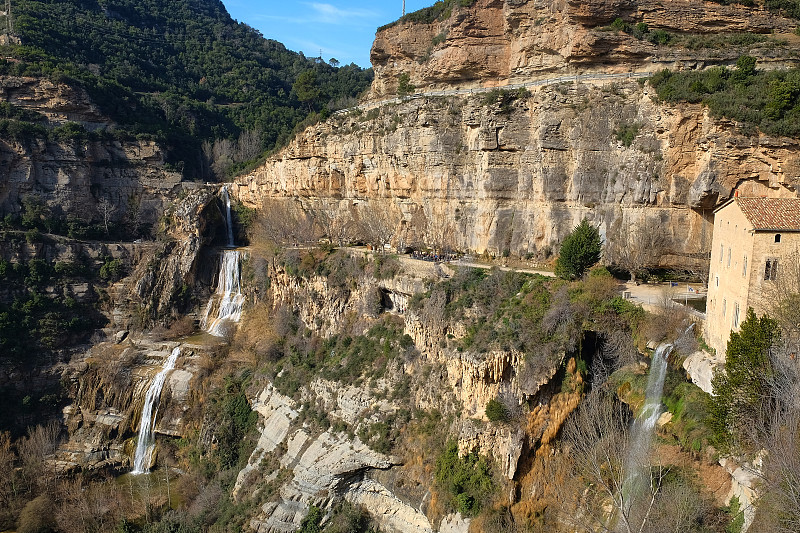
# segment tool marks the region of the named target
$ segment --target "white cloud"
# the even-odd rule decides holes
[[[333,24],[351,23],[356,19],[374,18],[378,14],[367,9],[349,8],[343,9],[328,3],[323,3],[313,2],[305,4],[310,6],[314,13],[314,17],[315,21],[324,23]]]

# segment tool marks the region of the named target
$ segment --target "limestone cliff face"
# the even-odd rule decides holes
[[[796,140],[740,135],[733,123],[712,119],[701,105],[664,105],[647,85],[621,79],[602,81],[601,75],[730,64],[742,53],[755,54],[763,66],[791,64],[792,22],[763,9],[694,0],[538,0],[478,0],[471,7],[454,6],[450,15],[428,24],[402,21],[378,32],[371,54],[376,75],[369,101],[361,109],[339,114],[303,132],[285,149],[255,171],[238,179],[235,194],[248,204],[258,206],[267,198],[298,198],[307,209],[343,213],[355,207],[399,211],[395,244],[434,243],[444,235],[458,248],[478,252],[531,254],[547,257],[581,218],[590,218],[610,242],[647,218],[664,227],[672,244],[663,264],[700,269],[711,238],[710,211],[736,189],[749,194],[791,195],[800,173],[800,159]],[[786,32],[787,43],[759,47],[689,50],[678,45],[659,46],[606,27],[616,18],[679,34],[703,34],[733,32]],[[463,94],[471,88],[502,86],[579,74],[592,78],[538,87],[528,96],[516,92]],[[421,95],[403,99],[385,99],[396,94],[399,76],[406,73]],[[631,143],[621,132],[634,132]]]
[[[495,86],[580,72],[653,71],[669,66],[691,66],[705,62],[726,62],[736,58],[737,50],[715,51],[709,58],[694,51],[661,47],[622,33],[602,29],[618,17],[633,23],[643,22],[652,30],[658,29],[680,34],[739,32],[769,33],[791,30],[796,24],[762,9],[694,0],[477,0],[471,7],[454,6],[451,16],[427,24],[401,21],[378,32],[370,55],[376,76],[370,97],[378,98],[396,94],[399,75],[406,72],[418,90],[458,87],[476,87]]]
[[[367,113],[339,115],[302,133],[282,153],[251,174],[238,179],[233,191],[242,201],[258,207],[266,198],[297,198],[309,209],[344,212],[361,203],[376,209],[400,209],[397,242],[412,242],[412,234],[423,234],[428,243],[444,232],[458,248],[480,252],[548,255],[581,218],[587,217],[599,226],[607,241],[614,239],[645,218],[654,219],[668,231],[673,256],[666,261],[695,268],[711,241],[711,209],[738,188],[751,193],[788,194],[800,176],[800,154],[796,140],[740,136],[730,124],[711,119],[700,105],[669,106],[658,103],[652,90],[633,81],[599,86],[575,83],[542,88],[507,102],[489,100],[487,96],[412,99]],[[637,129],[630,147],[617,140],[615,132],[628,126]]]
[[[166,197],[181,180],[181,173],[169,171],[164,167],[165,155],[159,146],[152,141],[84,140],[47,141],[42,139],[18,140],[4,138],[0,140],[0,213],[19,213],[22,197],[35,196],[45,201],[55,216],[73,216],[86,220],[98,220],[101,216],[98,203],[104,199],[113,205],[112,220],[120,220],[132,209],[137,210],[137,223],[154,223],[166,206]],[[76,121],[89,131],[105,128],[113,129],[115,124],[101,114],[84,91],[39,78],[19,77],[0,77],[0,102],[7,102],[16,107],[39,113],[50,127]]]

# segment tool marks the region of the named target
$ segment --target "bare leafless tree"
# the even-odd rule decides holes
[[[781,329],[783,346],[789,353],[800,354],[800,249],[796,249],[781,260],[776,280],[763,283],[760,303],[762,308],[773,318],[777,320]],[[752,268],[759,268],[756,264]]]
[[[235,158],[236,162],[243,162],[251,160],[258,156],[262,150],[262,135],[260,130],[246,130],[240,134],[236,144]]]
[[[28,428],[28,436],[20,439],[17,443],[18,452],[23,464],[23,473],[30,487],[35,487],[41,492],[53,489],[52,484],[55,478],[54,467],[54,454],[58,445],[62,427],[55,421],[51,421],[46,424]]]
[[[794,334],[790,332],[779,340],[770,352],[770,370],[767,382],[764,414],[761,420],[749,427],[749,436],[761,449],[766,450],[763,473],[762,496],[759,506],[764,521],[762,531],[772,533],[786,533],[800,531],[800,362],[796,354],[796,339],[787,337]],[[792,300],[797,294],[787,294]],[[788,322],[789,328],[797,326]]]
[[[686,500],[683,490],[662,491],[669,467],[651,462],[650,457],[642,458],[642,464],[628,464],[633,456],[627,452],[631,446],[627,409],[611,394],[596,388],[586,398],[565,425],[563,432],[563,446],[572,464],[571,486],[565,487],[574,496],[561,499],[566,503],[562,519],[577,531],[619,533],[641,533],[662,530],[658,523],[671,524],[670,520],[680,520],[679,531],[691,530],[691,525],[698,515],[686,506],[680,507],[679,512],[669,513],[665,510],[677,508],[679,502]],[[643,473],[645,480],[638,484],[631,482],[630,468],[636,468]],[[670,493],[675,499],[665,499]]]
[[[317,218],[322,233],[327,236],[331,243],[341,247],[351,242],[356,238],[357,230],[352,214],[347,210],[338,209],[332,213],[320,211]]]
[[[104,227],[106,235],[107,237],[109,234],[109,226],[113,218],[114,213],[117,211],[117,207],[108,196],[103,196],[97,201],[96,208]]]
[[[617,221],[613,229],[606,245],[606,260],[628,271],[632,277],[632,281],[636,281],[636,277],[642,275],[646,268],[658,266],[671,245],[671,240],[665,228],[657,219],[646,217],[632,227],[624,227],[621,219]]]
[[[250,240],[254,248],[262,252],[273,250],[277,247],[316,243],[318,236],[318,226],[313,214],[303,209],[300,205],[289,199],[272,199],[265,202],[261,209],[259,209],[256,218],[249,231]]]
[[[6,524],[7,520],[11,519],[12,513],[19,490],[17,476],[15,469],[15,455],[11,443],[10,435],[8,432],[0,433],[0,479],[4,480],[0,485],[0,527],[5,527],[1,524]]]
[[[359,206],[357,212],[357,218],[356,223],[359,231],[359,235],[367,242],[372,244],[383,253],[386,245],[390,244],[398,229],[400,221],[400,213],[393,204],[377,205],[377,203]]]

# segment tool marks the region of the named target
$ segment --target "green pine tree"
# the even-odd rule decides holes
[[[601,256],[602,242],[598,229],[590,224],[587,219],[583,219],[564,240],[561,245],[560,252],[555,267],[555,274],[564,279],[576,279],[581,277],[588,269],[599,261]]]
[[[758,318],[752,308],[748,308],[746,319],[741,325],[740,331],[731,333],[727,348],[724,372],[717,371],[712,381],[713,395],[710,401],[709,424],[713,431],[716,444],[724,451],[731,449],[733,445],[746,447],[748,435],[758,425],[767,395],[767,389],[772,370],[769,357],[770,349],[780,336],[778,322],[765,315]]]

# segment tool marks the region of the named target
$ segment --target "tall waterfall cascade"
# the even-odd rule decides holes
[[[662,412],[661,405],[664,383],[667,372],[667,359],[673,348],[672,344],[664,343],[658,346],[652,357],[646,392],[645,404],[634,422],[631,432],[631,439],[625,465],[625,475],[623,485],[623,493],[625,497],[625,508],[629,509],[636,494],[641,493],[650,479],[645,473],[649,471],[648,460],[655,426]]]
[[[209,300],[201,323],[202,329],[215,336],[224,337],[230,324],[239,322],[244,302],[244,296],[241,292],[240,267],[240,251],[235,249],[230,199],[227,187],[223,187],[222,195],[226,208],[227,245],[229,249],[224,250],[221,256],[218,280],[216,292]]]
[[[637,495],[641,495],[650,484],[649,473],[650,465],[648,460],[656,424],[662,413],[662,400],[664,384],[668,367],[668,358],[676,345],[669,343],[662,343],[656,348],[651,361],[644,406],[632,426],[622,488],[623,496],[623,506],[626,511],[630,509]],[[682,340],[688,337],[695,327],[693,322],[682,333],[674,343],[680,347]]]
[[[155,425],[160,397],[169,372],[174,369],[177,359],[180,354],[180,347],[176,346],[165,361],[161,370],[154,378],[146,394],[144,406],[141,417],[138,440],[134,457],[134,466],[132,474],[143,474],[149,471],[154,446],[153,431]]]

